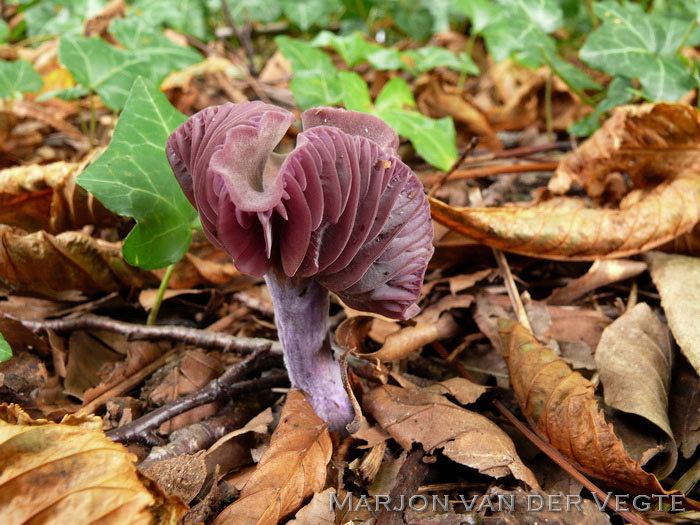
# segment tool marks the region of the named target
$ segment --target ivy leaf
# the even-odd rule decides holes
[[[147,26],[157,30],[166,27],[170,27],[179,32],[191,35],[202,41],[208,41],[211,35],[206,18],[205,3],[201,0],[138,0],[132,4],[132,11],[138,14]]]
[[[598,103],[593,114],[589,115],[578,122],[569,127],[568,131],[571,135],[578,136],[589,136],[600,127],[600,117],[618,105],[628,104],[634,97],[633,87],[630,80],[624,77],[615,77],[608,86],[605,98]]]
[[[428,71],[437,67],[445,66],[457,71],[475,75],[479,73],[479,69],[476,65],[466,53],[462,53],[458,56],[444,48],[432,46],[425,46],[417,49],[407,51],[402,54],[403,59],[408,59],[414,68],[421,72]]]
[[[81,32],[86,19],[95,15],[101,11],[107,3],[107,0],[42,0],[24,11],[24,18],[27,24],[27,34],[30,38],[48,35],[59,35],[66,36],[70,35],[79,36]]]
[[[343,92],[343,101],[346,108],[350,110],[368,113],[373,113],[373,107],[367,84],[361,76],[354,72],[341,71],[339,74]]]
[[[9,360],[12,356],[12,350],[9,344],[0,332],[0,363]]]
[[[393,109],[404,109],[405,107],[416,108],[416,102],[411,89],[407,82],[403,78],[397,77],[393,77],[382,89],[376,99],[375,103],[378,110]]]
[[[110,31],[126,49],[136,52],[140,56],[146,58],[149,64],[149,78],[158,84],[172,71],[184,68],[202,60],[202,56],[194,49],[181,46],[173,42],[162,34],[147,27],[141,18],[114,19],[110,25]]]
[[[12,62],[8,62],[4,61],[0,62],[0,98],[5,99],[20,99],[23,92],[35,92],[39,90],[43,87],[43,80],[34,69],[30,62],[24,59],[20,59]]]
[[[157,269],[180,260],[190,245],[192,228],[197,216],[196,212],[187,200],[173,175],[165,154],[165,142],[171,133],[186,117],[173,108],[160,90],[140,78],[134,83],[108,149],[78,177],[78,183],[93,194],[108,208],[118,214],[135,218],[137,223],[126,239],[123,246],[124,257],[130,264],[146,269]]]
[[[251,21],[256,21],[269,23],[277,21],[283,13],[279,2],[266,0],[226,0],[232,16],[237,23],[247,23]]]
[[[646,96],[656,101],[676,101],[695,86],[692,75],[677,53],[691,22],[665,16],[645,13],[637,4],[618,5],[612,2],[602,2],[594,5],[595,13],[604,21],[598,29],[590,35],[580,52],[580,58],[591,66],[611,75],[618,75],[630,78],[638,78]]]
[[[382,49],[380,45],[367,41],[360,32],[355,32],[349,35],[343,36],[325,30],[320,32],[312,42],[314,46],[324,47],[327,46],[332,47],[343,59],[349,67],[353,67],[367,60],[368,55]]]
[[[283,36],[277,36],[275,41],[285,58],[290,61],[295,74],[290,84],[291,90],[298,105],[302,109],[308,109],[315,106],[324,105],[334,105],[340,103],[342,96],[342,86],[338,76],[338,72],[329,56],[309,43]]]
[[[97,93],[105,104],[113,109],[122,109],[124,105],[134,82],[138,76],[150,76],[148,57],[113,47],[98,37],[87,38],[77,37],[62,37],[59,46],[59,60],[69,71],[78,83]]]
[[[374,69],[381,70],[389,70],[396,71],[407,65],[401,60],[401,53],[395,48],[383,48],[374,52],[367,56],[367,59]]]
[[[304,31],[323,20],[329,15],[343,11],[343,4],[337,0],[280,0],[283,12],[288,19]]]

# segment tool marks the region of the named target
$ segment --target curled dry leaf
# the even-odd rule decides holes
[[[615,321],[604,330],[596,351],[595,358],[604,390],[604,400],[607,405],[618,410],[640,416],[654,424],[665,433],[667,454],[662,462],[655,471],[662,479],[674,469],[677,458],[677,450],[668,416],[669,392],[671,379],[672,357],[670,335],[666,326],[659,320],[646,303],[638,303]]]
[[[546,300],[547,304],[560,305],[569,305],[589,292],[612,283],[632,278],[642,273],[648,267],[644,262],[622,259],[620,260],[596,260],[584,275],[569,282],[564,286],[555,290]]]
[[[336,490],[331,488],[319,493],[316,493],[308,504],[298,511],[294,519],[288,522],[288,525],[334,525],[336,516],[332,506],[331,496],[336,494]]]
[[[559,209],[544,205],[536,205],[528,208],[510,207],[481,208],[453,207],[429,197],[433,219],[461,234],[492,247],[533,257],[552,259],[583,260],[624,257],[652,249],[691,230],[700,219],[700,175],[692,171],[686,171],[650,190],[634,190],[623,199],[618,209]]]
[[[678,366],[674,373],[671,390],[670,407],[670,419],[675,438],[680,447],[680,451],[684,458],[691,458],[700,443],[700,379],[696,373],[686,366]]]
[[[242,490],[240,499],[225,509],[214,521],[214,525],[221,525],[229,523],[257,523],[261,525],[273,525],[299,508],[307,497],[323,490],[326,478],[326,469],[332,453],[332,445],[326,423],[317,416],[301,391],[294,389],[289,393],[280,418],[280,422],[271,440],[270,445],[261,458],[255,471]]]
[[[96,416],[67,416],[61,424],[40,420],[33,420],[16,405],[1,405],[0,410],[0,464],[4,465],[0,477],[0,512],[6,524],[35,523],[74,523],[78,517],[81,523],[99,522],[106,524],[150,524],[155,522],[174,525],[187,507],[177,498],[164,498],[150,480],[141,480],[134,464],[135,456],[127,451],[125,447],[108,439],[101,430],[101,419]]]
[[[662,494],[666,493],[655,476],[644,471],[638,462],[630,458],[623,445],[613,431],[612,425],[606,422],[595,398],[593,384],[554,355],[551,350],[539,343],[530,332],[517,322],[504,319],[500,324],[500,333],[504,357],[508,365],[512,387],[521,410],[535,430],[588,474],[605,481],[612,485],[634,493]]]
[[[649,265],[653,281],[661,296],[661,303],[667,316],[670,329],[682,352],[698,373],[700,373],[700,300],[700,258],[652,252],[644,255],[645,260]]]
[[[584,184],[589,195],[596,197],[601,195],[606,189],[609,175],[616,172],[627,172],[637,188],[650,188],[688,169],[700,160],[700,114],[696,108],[685,104],[658,103],[633,106],[623,106],[616,109],[612,117],[581,146],[562,160],[555,176],[550,183],[550,190],[556,193],[565,193],[573,180]]]
[[[88,294],[121,290],[126,287],[142,288],[146,283],[154,281],[153,276],[130,266],[123,260],[120,244],[97,240],[78,231],[64,232],[54,236],[44,231],[27,234],[0,225],[0,287],[15,293],[23,293],[53,298],[60,298],[68,292],[77,291]]]
[[[404,449],[411,450],[413,443],[420,443],[429,453],[441,448],[443,454],[454,461],[477,469],[482,473],[498,478],[511,474],[534,488],[539,487],[535,476],[521,461],[509,436],[489,419],[477,413],[469,411],[452,402],[435,389],[406,389],[390,385],[384,385],[373,389],[363,398],[363,407]]]

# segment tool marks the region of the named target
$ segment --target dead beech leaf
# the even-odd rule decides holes
[[[615,486],[634,493],[646,493],[661,494],[666,493],[655,476],[644,471],[638,462],[629,457],[622,443],[613,431],[612,425],[606,422],[594,395],[594,385],[539,343],[530,332],[517,322],[503,319],[499,326],[503,354],[510,372],[510,380],[517,400],[523,413],[536,431],[586,472]]]
[[[661,296],[661,303],[668,319],[668,324],[678,345],[685,356],[698,373],[700,373],[700,300],[700,258],[666,254],[658,252],[651,252],[644,255],[644,259],[649,265],[653,281]]]
[[[4,467],[0,473],[0,512],[6,524],[37,523],[75,523],[77,518],[81,523],[128,524],[150,524],[156,522],[174,525],[187,508],[177,497],[160,501],[163,496],[149,490],[150,480],[144,485],[134,464],[135,456],[127,451],[125,447],[108,439],[101,430],[102,422],[98,416],[68,416],[59,424],[41,420],[33,420],[16,405],[0,405],[0,463]]]
[[[599,372],[604,391],[604,398],[606,405],[624,412],[638,415],[656,425],[666,436],[666,448],[668,452],[663,461],[655,470],[660,478],[666,477],[673,469],[677,460],[677,450],[668,416],[672,360],[672,354],[669,330],[657,317],[646,303],[638,303],[611,324],[604,330],[595,354],[595,359]]]
[[[371,390],[363,399],[363,407],[405,450],[410,450],[414,443],[419,443],[430,453],[441,448],[444,455],[456,462],[477,469],[482,473],[497,478],[511,474],[534,488],[540,487],[532,472],[522,463],[509,436],[488,418],[460,407],[433,389],[407,389],[389,385],[382,385]]]
[[[432,216],[439,223],[489,246],[507,251],[538,258],[573,260],[587,260],[625,257],[649,250],[691,230],[700,219],[700,173],[686,171],[650,190],[634,190],[623,199],[618,209],[560,209],[537,205],[527,208],[511,207],[478,208],[452,207],[429,196]]]
[[[566,192],[571,181],[578,181],[584,185],[589,195],[597,197],[605,191],[609,175],[616,172],[627,172],[636,188],[651,188],[668,179],[689,169],[700,160],[700,114],[695,107],[678,103],[658,103],[617,107],[611,118],[575,151],[566,156],[559,165],[556,175],[550,183],[550,190],[556,193]]]
[[[287,525],[334,525],[336,516],[332,506],[331,496],[336,494],[336,490],[331,488],[319,493],[316,493],[308,504],[299,510],[293,520],[287,522]]]
[[[680,450],[684,458],[691,458],[700,443],[700,377],[687,366],[678,366],[674,373],[671,390],[670,407],[670,419],[675,439],[680,446]]]
[[[617,260],[596,260],[584,275],[568,282],[565,286],[556,289],[546,300],[547,304],[558,305],[569,305],[589,292],[612,283],[632,278],[642,273],[648,266],[643,262],[624,259]]]
[[[78,231],[68,231],[54,236],[44,231],[28,234],[0,225],[0,287],[13,293],[24,293],[59,299],[76,291],[88,294],[121,290],[127,287],[141,288],[147,283],[154,282],[153,275],[130,266],[122,258],[120,244],[95,239]]]
[[[291,389],[282,411],[279,424],[272,437],[270,445],[261,458],[255,471],[242,490],[240,499],[229,506],[215,519],[214,525],[221,525],[231,523],[256,523],[262,525],[275,525],[282,519],[298,509],[307,497],[323,490],[326,479],[326,469],[332,453],[332,444],[326,423],[316,416],[301,390]]]

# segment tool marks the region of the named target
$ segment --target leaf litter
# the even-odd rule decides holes
[[[700,439],[696,264],[700,195],[697,168],[700,124],[693,106],[663,103],[619,107],[596,134],[573,151],[547,134],[546,97],[555,105],[551,126],[561,139],[565,129],[592,111],[566,83],[543,68],[530,70],[510,60],[493,64],[487,59],[479,76],[467,78],[443,66],[415,78],[361,63],[352,69],[367,85],[370,104],[391,80],[409,94],[403,112],[454,120],[456,145],[464,152],[477,136],[479,144],[448,177],[424,165],[405,142],[401,151],[431,191],[438,246],[421,297],[422,314],[408,323],[361,315],[333,299],[331,324],[338,344],[348,350],[348,380],[364,412],[359,429],[349,437],[330,435],[299,393],[276,386],[178,412],[125,448],[106,439],[101,429],[112,431],[201,391],[244,357],[204,344],[186,344],[113,335],[109,323],[100,329],[59,328],[93,311],[140,329],[165,270],[142,270],[126,262],[142,261],[156,269],[161,255],[125,238],[134,223],[107,210],[123,213],[130,203],[100,190],[139,166],[126,150],[114,149],[95,161],[81,127],[90,113],[90,100],[42,100],[31,94],[2,107],[0,170],[0,283],[4,291],[0,328],[14,355],[0,366],[0,400],[18,402],[28,414],[54,421],[33,420],[17,407],[3,407],[10,424],[66,432],[65,451],[82,445],[113,450],[120,477],[139,502],[120,509],[114,518],[173,523],[190,507],[182,522],[335,523],[354,518],[377,519],[368,511],[330,512],[330,501],[388,494],[449,496],[451,509],[441,514],[404,509],[399,522],[456,523],[477,519],[516,523],[552,518],[567,523],[603,523],[609,520],[583,491],[584,511],[532,512],[525,496],[545,495],[542,471],[535,465],[550,461],[494,409],[493,401],[503,400],[583,473],[617,492],[673,494],[673,482],[692,466]],[[187,227],[174,230],[176,253],[188,252],[176,265],[159,321],[162,327],[205,328],[223,337],[277,340],[265,285],[239,274],[229,257],[198,234],[187,251],[192,211],[176,197],[163,207],[188,219]],[[252,78],[244,55],[213,41],[204,45],[204,60],[172,73],[160,87],[179,111],[186,114],[229,100],[269,99],[291,108],[290,65],[276,52],[259,75]],[[111,137],[137,132],[136,120],[155,122],[154,108],[168,108],[157,90],[143,83],[130,94],[142,111],[126,110],[120,128],[106,103],[128,106],[127,95],[95,75],[83,83],[105,96],[92,95],[97,117],[94,142],[105,147]],[[498,320],[517,317],[490,252],[483,245],[520,255],[507,255],[536,337],[508,323],[499,337]],[[54,40],[26,53],[48,89],[73,90],[75,82],[60,63]],[[13,513],[59,493],[79,467],[70,467],[56,485],[26,488],[28,505],[10,498]],[[514,497],[516,509],[468,511],[460,497]],[[31,472],[59,441],[43,440],[48,445],[1,463]],[[116,1],[87,36],[111,37],[110,23],[127,9]],[[282,365],[275,351],[243,378],[256,384]],[[461,34],[435,34],[434,42],[459,53],[467,44]],[[58,321],[57,330],[27,329],[20,321]],[[467,207],[477,187],[495,207]],[[94,498],[94,511],[117,504],[106,494]],[[144,231],[154,215],[127,212]],[[408,470],[418,453],[420,478],[406,483]],[[168,175],[161,158],[153,163],[152,180]],[[149,138],[168,134],[165,123],[149,130]],[[83,471],[100,476],[86,452]],[[88,182],[93,195],[76,184],[76,176]],[[59,503],[43,512],[60,517]],[[170,125],[183,117],[167,109]],[[463,369],[477,382],[457,379]],[[505,362],[500,352],[502,337],[508,350]],[[182,51],[158,39],[174,55]]]

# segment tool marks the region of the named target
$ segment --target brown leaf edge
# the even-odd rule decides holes
[[[533,429],[588,474],[621,489],[634,493],[659,494],[670,494],[660,484],[655,476],[643,470],[638,462],[629,457],[622,443],[614,433],[612,425],[607,423],[594,395],[594,385],[560,359],[548,348],[540,344],[528,330],[515,321],[502,319],[499,323],[499,333],[502,343],[503,355],[509,369],[511,384],[520,407]]]

